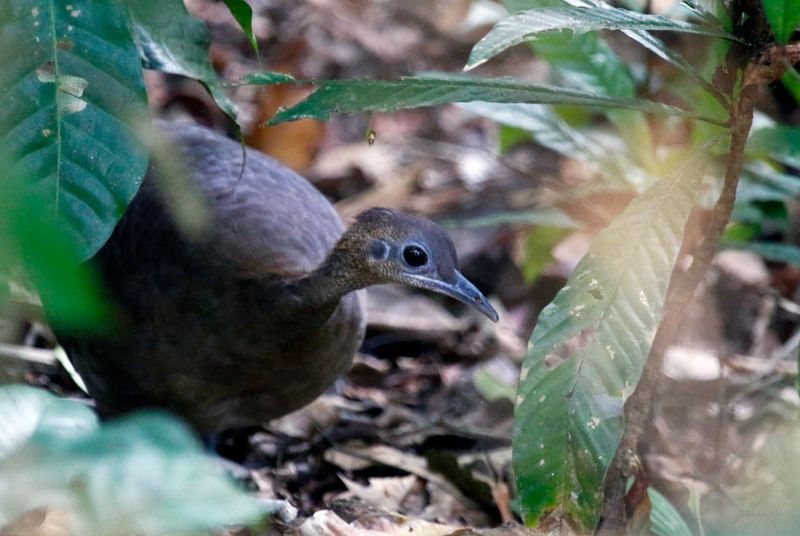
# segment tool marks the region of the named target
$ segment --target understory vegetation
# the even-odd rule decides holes
[[[500,394],[515,403],[512,443],[516,517],[529,527],[604,534],[641,530],[662,534],[792,534],[800,521],[791,490],[797,491],[797,407],[783,420],[793,425],[775,432],[765,464],[775,468],[783,502],[770,498],[769,524],[746,518],[734,524],[703,508],[693,491],[689,504],[674,504],[657,490],[641,456],[659,391],[667,389],[662,374],[666,354],[680,339],[687,310],[706,281],[720,248],[751,252],[774,266],[800,266],[800,248],[790,240],[796,199],[800,191],[800,127],[783,122],[764,96],[776,90],[795,112],[800,94],[800,76],[792,66],[800,62],[800,3],[789,0],[685,0],[657,8],[650,0],[507,0],[491,3],[502,12],[463,60],[463,72],[418,72],[396,79],[362,78],[303,79],[274,66],[220,81],[210,59],[207,26],[188,12],[182,0],[9,0],[0,14],[0,167],[6,171],[0,179],[0,306],[15,315],[21,296],[39,296],[48,322],[60,329],[100,329],[110,309],[87,261],[102,247],[139,187],[151,157],[161,159],[158,132],[150,132],[144,69],[198,80],[233,126],[239,112],[230,91],[289,88],[307,96],[275,111],[262,125],[266,129],[302,119],[327,121],[345,114],[364,113],[369,127],[362,143],[366,152],[374,139],[375,118],[402,110],[453,104],[461,113],[497,122],[500,156],[530,142],[580,166],[591,179],[560,184],[555,202],[517,203],[507,210],[484,210],[461,226],[523,226],[526,239],[521,265],[528,282],[535,281],[553,261],[553,249],[578,228],[592,237],[589,247],[536,321],[521,364],[516,392]],[[101,424],[86,405],[34,387],[15,384],[0,387],[0,528],[37,509],[56,508],[69,512],[74,534],[139,534],[190,533],[234,525],[258,526],[269,510],[219,469],[185,425],[166,415],[144,413]],[[519,62],[537,59],[547,65],[547,81],[532,82],[492,65],[513,52]],[[625,202],[601,225],[593,225],[568,207],[589,206],[608,191]],[[245,0],[224,1],[256,55],[263,54],[251,24],[252,8]],[[175,208],[193,225],[191,205]],[[0,382],[18,381],[0,366]]]

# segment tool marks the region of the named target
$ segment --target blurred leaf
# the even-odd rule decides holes
[[[257,519],[263,511],[256,501],[237,488],[203,452],[199,443],[182,422],[162,414],[144,413],[119,419],[99,427],[89,425],[86,407],[29,387],[9,386],[0,388],[0,414],[10,418],[3,421],[4,436],[15,437],[18,447],[0,460],[0,525],[30,510],[45,507],[61,509],[68,512],[74,534],[91,534],[97,536],[117,536],[121,534],[158,535],[215,529],[231,523],[246,523]],[[29,440],[19,447],[23,435],[28,435]],[[36,425],[31,435],[31,419]]]
[[[800,266],[800,247],[792,244],[788,244],[771,242],[726,242],[721,245],[734,249],[748,251],[760,256],[767,261],[790,264],[796,266]]]
[[[628,66],[624,63],[604,40],[598,32],[578,34],[563,32],[551,32],[550,37],[541,37],[530,43],[538,56],[550,64],[559,78],[564,80],[570,86],[595,93],[621,98],[632,98],[636,96],[636,89],[633,77]],[[650,129],[645,117],[640,113],[621,110],[609,110],[605,113],[618,129],[639,164],[649,171],[658,172],[658,165]],[[544,8],[562,8],[568,5],[562,0],[504,0],[504,4],[511,13]]]
[[[760,231],[760,225],[749,223],[744,223],[734,222],[727,227],[721,239],[722,243],[741,242],[747,242],[754,239]]]
[[[239,85],[250,84],[261,85],[284,84],[303,83],[301,81],[288,74],[276,72],[249,73],[230,85]]]
[[[776,170],[765,162],[752,162],[745,165],[739,187],[737,191],[737,202],[747,202],[757,200],[769,200],[786,201],[791,198],[800,195],[800,177],[781,172]]]
[[[258,44],[252,30],[252,19],[253,11],[249,4],[244,0],[224,0],[226,5],[231,13],[246,35],[253,49],[258,53]]]
[[[20,385],[7,385],[0,388],[0,461],[27,443],[36,433],[69,436],[94,430],[98,425],[97,417],[88,406],[58,398],[43,390]]]
[[[558,30],[570,30],[576,32],[631,29],[636,30],[666,30],[699,34],[709,36],[736,39],[722,29],[679,21],[656,15],[643,14],[623,9],[591,7],[563,7],[559,8],[543,8],[519,12],[499,22],[473,47],[464,70],[471,69],[485,62],[508,48],[536,38],[543,33]]]
[[[781,77],[781,81],[785,88],[790,93],[797,103],[800,103],[800,73],[794,68],[789,68],[785,74]]]
[[[532,336],[521,374],[513,438],[514,466],[525,523],[535,524],[541,516],[558,507],[583,531],[595,528],[602,500],[603,479],[623,431],[622,404],[635,387],[660,320],[667,289],[687,223],[705,167],[702,149],[688,155],[684,163],[634,200],[608,227],[599,233],[559,294],[542,312]]]
[[[568,235],[568,231],[563,228],[546,226],[537,226],[530,231],[526,237],[525,242],[525,257],[523,262],[522,271],[526,283],[531,283],[535,281],[544,269],[554,261],[552,251],[559,242]]]
[[[800,495],[800,466],[797,462],[800,457],[800,422],[797,407],[793,405],[787,412],[790,419],[787,423],[774,416],[768,419],[770,424],[759,428],[763,445],[748,459],[748,467],[755,469],[737,479],[728,494],[730,504],[736,506],[728,516],[706,515],[705,535],[714,536],[797,536],[800,523],[800,511],[797,499]],[[709,506],[714,503],[709,499]]]
[[[208,56],[209,38],[204,23],[190,15],[181,1],[143,0],[125,0],[131,16],[133,29],[142,64],[146,68],[189,77],[199,81],[206,87],[218,105],[230,118],[235,120],[237,116],[236,106],[224,92]]]
[[[117,3],[77,0],[66,3],[29,0],[7,0],[0,11],[0,157],[11,163],[2,181],[18,175],[29,178],[27,188],[37,193],[48,211],[55,215],[56,224],[77,248],[80,258],[89,258],[105,242],[138,188],[147,165],[147,158],[130,127],[134,118],[147,115],[146,97],[139,59],[132,41],[125,12]]]
[[[544,225],[553,226],[568,229],[573,229],[578,227],[577,223],[569,216],[560,210],[554,209],[539,209],[535,210],[492,213],[488,215],[462,220],[450,220],[442,222],[443,226],[452,228],[456,227],[461,228],[472,228],[490,226],[513,224]]]
[[[503,124],[523,129],[529,132],[537,143],[564,156],[587,164],[597,171],[609,173],[619,177],[633,172],[634,164],[615,151],[608,151],[599,140],[591,138],[579,130],[572,127],[557,115],[550,106],[534,104],[473,102],[459,105],[463,108],[473,113],[484,116]]]
[[[723,2],[716,0],[681,0],[681,5],[690,11],[695,16],[713,24],[717,24],[723,27],[727,30],[730,30],[730,17],[728,17],[726,7]]]
[[[780,44],[786,44],[800,25],[800,3],[796,0],[763,0],[763,5],[766,16],[775,35],[775,39]]]
[[[692,116],[681,109],[655,102],[641,99],[620,99],[567,88],[534,84],[507,77],[488,79],[480,79],[461,76],[431,75],[418,77],[406,77],[396,81],[351,80],[321,81],[317,90],[307,98],[296,105],[275,115],[267,124],[271,125],[303,118],[329,120],[331,113],[351,113],[361,111],[390,111],[449,103],[472,101],[565,104],[605,108],[623,108],[684,116]]]
[[[530,133],[523,129],[511,126],[499,124],[498,139],[499,150],[500,154],[504,154],[516,146],[531,140],[532,138]]]
[[[664,42],[645,31],[631,30],[624,30],[625,34],[649,50],[662,59],[668,62],[681,71],[718,101],[726,106],[729,106],[729,98],[703,77],[702,73],[684,59],[678,52],[667,46]]]
[[[36,182],[18,166],[19,174],[6,176],[0,183],[0,275],[21,270],[32,281],[40,296],[51,323],[55,327],[66,330],[102,330],[111,312],[110,306],[103,298],[100,285],[90,267],[82,263],[78,253],[78,244],[48,204],[47,194],[30,187]],[[4,160],[0,154],[0,168],[9,169]]]
[[[746,151],[749,156],[772,158],[795,167],[800,167],[800,127],[772,124],[767,126],[754,128],[748,140]]]
[[[651,504],[650,521],[651,525],[650,532],[656,536],[693,536],[692,532],[683,518],[671,503],[661,493],[649,486],[647,491]]]
[[[481,396],[486,400],[491,402],[496,400],[505,399],[513,402],[516,394],[516,385],[511,385],[492,374],[488,367],[478,368],[473,376],[473,385]]]

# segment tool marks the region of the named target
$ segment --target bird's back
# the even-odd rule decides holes
[[[101,410],[109,414],[145,406],[163,407],[181,413],[204,432],[262,422],[301,406],[318,396],[348,365],[363,336],[364,324],[361,297],[357,292],[344,297],[328,322],[304,332],[304,319],[288,317],[279,307],[283,281],[307,274],[321,264],[345,228],[327,200],[303,178],[264,155],[248,149],[243,168],[241,145],[202,127],[181,123],[155,122],[155,127],[174,143],[174,153],[189,176],[189,184],[206,202],[210,217],[203,233],[191,240],[178,231],[169,210],[170,201],[153,168],[110,239],[95,258],[110,295],[119,308],[121,326],[114,337],[64,337],[64,344]]]

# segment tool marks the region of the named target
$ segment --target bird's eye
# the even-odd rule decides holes
[[[404,248],[402,253],[404,262],[412,267],[419,267],[425,265],[428,261],[428,255],[423,249],[416,245],[412,245]]]

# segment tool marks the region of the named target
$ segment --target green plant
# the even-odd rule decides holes
[[[393,81],[355,80],[320,81],[311,97],[273,117],[270,124],[306,117],[326,120],[334,113],[393,110],[455,102],[525,132],[550,150],[581,160],[598,172],[598,181],[570,195],[581,196],[589,190],[625,190],[640,194],[607,229],[598,234],[590,251],[561,292],[542,314],[524,365],[517,401],[514,457],[524,521],[533,525],[555,512],[580,529],[593,529],[602,517],[602,531],[614,532],[625,525],[624,494],[628,477],[636,477],[636,449],[666,345],[674,338],[678,317],[706,269],[733,213],[749,231],[775,216],[762,209],[764,200],[782,202],[799,191],[797,181],[783,167],[800,161],[799,130],[759,118],[752,130],[756,91],[777,79],[798,95],[798,77],[789,67],[800,59],[800,45],[789,42],[800,19],[800,4],[782,0],[747,0],[685,0],[670,17],[641,13],[639,3],[629,0],[626,9],[612,7],[599,0],[505,0],[510,15],[475,46],[466,67],[474,68],[510,46],[526,43],[553,67],[553,85],[544,85],[508,78],[489,79],[459,74],[424,74]],[[12,0],[0,17],[0,158],[11,162],[9,204],[20,207],[34,194],[35,205],[48,208],[53,228],[62,230],[74,260],[90,257],[103,243],[139,185],[148,158],[134,134],[146,112],[140,65],[194,77],[204,82],[226,113],[236,115],[207,61],[205,32],[178,2],[86,1],[39,3],[28,0]],[[600,30],[619,31],[673,68],[669,81],[654,89],[643,65],[630,65],[618,57]],[[687,272],[674,272],[690,211],[697,205],[702,183],[720,192]],[[705,63],[697,66],[652,34],[653,30],[698,34],[708,46]],[[19,253],[3,257],[4,266],[23,265],[40,289],[74,284],[56,280],[43,268],[53,261],[45,255]],[[14,231],[18,216],[0,218],[0,239],[16,252],[48,248],[42,237],[27,238]],[[800,257],[793,245],[748,245],[747,232],[725,236],[729,243],[758,249],[769,257],[796,263]],[[312,84],[280,73],[256,73],[237,84]],[[615,136],[612,147],[589,114],[567,113],[566,105],[600,112]],[[681,144],[663,145],[656,133],[684,129],[692,135]],[[253,40],[246,2],[226,3]],[[678,105],[657,101],[655,94],[669,94]],[[57,305],[64,300],[56,295],[45,300]]]
[[[0,182],[0,310],[8,298],[6,278],[27,280],[38,290],[51,323],[58,329],[101,329],[110,309],[90,270],[80,263],[101,248],[138,188],[148,164],[147,150],[138,138],[147,124],[148,110],[142,74],[142,66],[195,77],[206,85],[228,115],[235,116],[235,107],[226,97],[207,56],[208,39],[203,23],[189,16],[181,1],[56,1],[10,0],[0,9],[0,169],[4,169]],[[66,511],[69,530],[76,534],[175,534],[203,532],[230,523],[248,523],[265,514],[264,508],[237,486],[209,460],[190,431],[181,423],[164,415],[142,414],[101,427],[89,408],[29,387],[3,386],[0,395],[0,528],[29,512],[47,508]],[[231,2],[242,20],[249,20],[241,2]]]
[[[269,124],[306,117],[327,120],[331,113],[392,110],[452,102],[472,103],[464,107],[526,132],[546,147],[592,166],[601,178],[588,188],[631,191],[641,193],[597,238],[560,293],[542,313],[532,336],[519,385],[514,438],[514,460],[521,508],[526,522],[535,524],[553,513],[582,530],[592,530],[602,518],[601,532],[613,533],[625,526],[624,496],[626,479],[637,476],[636,447],[647,415],[663,352],[676,333],[678,318],[717,248],[735,207],[744,224],[757,225],[769,217],[758,204],[766,198],[783,202],[798,189],[798,180],[784,172],[782,164],[794,165],[800,145],[797,128],[778,125],[760,115],[750,138],[757,91],[782,77],[800,57],[800,45],[787,42],[797,26],[800,4],[778,1],[734,1],[728,10],[723,2],[685,0],[671,17],[650,15],[631,9],[614,8],[598,0],[507,0],[510,16],[496,25],[473,49],[465,69],[476,67],[512,45],[527,43],[551,65],[558,86],[533,84],[508,78],[484,79],[459,75],[430,74],[393,81],[344,80],[315,82],[319,89],[304,101],[277,114]],[[658,91],[683,104],[677,108],[636,96],[650,93],[646,77],[635,77],[633,66],[622,61],[596,30],[618,30],[673,67],[673,76]],[[694,261],[686,272],[674,271],[691,210],[698,205],[702,183],[719,192],[700,242],[690,252]],[[708,57],[703,65],[693,65],[651,33],[651,29],[698,34],[707,38]],[[556,104],[601,109],[621,142],[610,148],[593,123],[572,124]],[[798,262],[796,246],[749,243],[731,232],[726,243],[758,250],[774,260]],[[686,127],[692,134],[682,144],[660,145],[654,132]],[[243,83],[287,83],[269,73],[244,78]],[[743,193],[736,206],[737,188]]]

